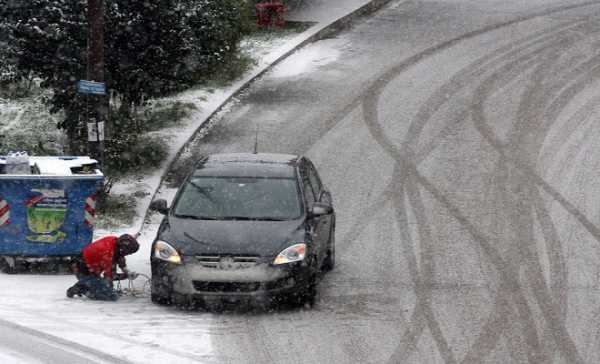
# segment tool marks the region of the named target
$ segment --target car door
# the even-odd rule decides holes
[[[316,170],[313,164],[307,158],[306,167],[307,177],[315,198],[315,201],[325,203],[331,206],[331,196],[328,191],[326,191]],[[319,238],[319,250],[321,259],[326,258],[328,247],[328,242],[330,241],[332,218],[332,214],[328,214],[315,219],[317,220],[316,228],[316,232]]]
[[[311,230],[313,241],[311,249],[315,252],[319,263],[323,260],[322,236],[321,238],[322,230],[322,219],[317,217],[311,217],[309,214],[307,222]],[[308,176],[308,166],[305,160],[302,160],[300,167],[300,173],[302,184],[304,198],[307,210],[310,210],[312,206],[317,200],[317,196]]]

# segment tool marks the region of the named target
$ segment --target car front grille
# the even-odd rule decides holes
[[[210,255],[199,255],[195,257],[197,262],[203,266],[208,268],[223,269],[246,269],[255,266],[259,263],[259,256],[232,256]]]
[[[200,292],[221,293],[244,293],[255,292],[261,290],[274,290],[293,287],[296,282],[293,277],[289,277],[267,282],[216,282],[194,281],[193,282],[194,289]]]
[[[198,291],[203,292],[220,292],[231,293],[240,292],[238,293],[247,292],[251,292],[258,291],[261,287],[261,282],[213,282],[193,281],[194,288]]]

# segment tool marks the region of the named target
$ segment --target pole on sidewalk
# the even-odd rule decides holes
[[[88,24],[89,28],[88,41],[87,79],[92,81],[101,82],[105,82],[104,71],[104,0],[88,0]],[[106,95],[87,95],[90,102],[91,110],[88,116],[88,123],[95,123],[96,137],[96,141],[90,140],[89,145],[90,152],[95,159],[97,159],[101,167],[104,165],[104,139],[103,135],[104,125],[108,112],[106,102]]]

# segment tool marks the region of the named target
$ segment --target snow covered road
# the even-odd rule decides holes
[[[15,362],[28,363],[44,363],[51,362],[68,364],[83,363],[87,364],[100,363],[118,363],[125,364],[129,362],[120,359],[78,344],[15,324],[11,322],[0,320],[0,362],[7,363]]]
[[[598,362],[600,354],[598,338],[598,245],[600,241],[598,199],[599,130],[594,123],[598,118],[598,22],[600,3],[596,1],[454,1],[414,1],[390,7],[344,34],[308,47],[277,67],[242,98],[195,147],[196,154],[253,150],[255,129],[260,125],[260,151],[308,154],[317,165],[334,196],[338,213],[338,269],[326,278],[318,307],[310,314],[291,313],[286,326],[267,317],[254,318],[244,339],[261,338],[257,346],[281,348],[286,342],[298,352],[310,347],[297,362],[414,362],[418,363],[493,362]],[[228,352],[240,346],[240,339],[213,342],[217,352]],[[285,363],[284,354],[268,358]],[[312,65],[301,73],[296,65]]]
[[[337,268],[323,280],[316,308],[265,312],[254,310],[222,313],[192,312],[151,305],[147,298],[126,298],[115,304],[65,299],[64,290],[73,280],[64,276],[0,276],[3,293],[0,318],[135,362],[286,363],[600,363],[600,265],[600,208],[600,127],[599,33],[600,1],[418,0],[393,4],[336,37],[308,46],[277,66],[222,112],[210,131],[181,156],[193,159],[204,153],[252,151],[259,125],[259,151],[306,154],[314,161],[334,197],[337,214]],[[147,247],[132,261],[134,270],[148,273]],[[149,244],[153,232],[147,231],[141,240]]]

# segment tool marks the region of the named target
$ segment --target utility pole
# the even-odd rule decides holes
[[[87,75],[88,80],[104,84],[105,80],[104,73],[104,0],[88,0],[88,24],[89,28],[88,41],[88,52]],[[95,141],[93,137],[88,138],[90,152],[93,157],[98,160],[100,166],[104,166],[104,123],[108,114],[107,96],[104,91],[104,94],[95,94],[87,95],[89,107],[88,122],[88,130],[95,128],[95,133],[87,133],[91,136],[95,136]]]

